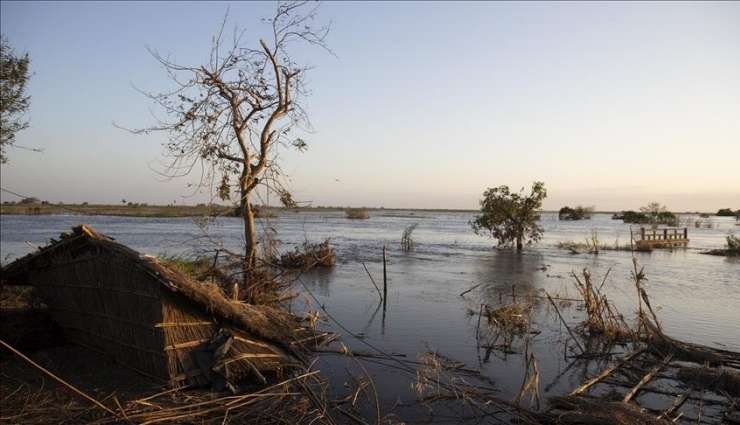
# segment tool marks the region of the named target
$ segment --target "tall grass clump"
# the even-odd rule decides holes
[[[345,210],[346,218],[351,219],[369,219],[369,213],[367,209],[363,208],[348,208]]]
[[[619,341],[630,339],[633,334],[623,317],[610,302],[605,294],[601,291],[608,275],[606,275],[600,285],[595,285],[593,281],[591,273],[585,268],[580,276],[574,273],[572,275],[575,280],[576,287],[584,303],[587,315],[585,322],[583,324],[583,329],[589,336],[603,336],[613,341]]]

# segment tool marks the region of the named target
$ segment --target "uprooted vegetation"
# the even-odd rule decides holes
[[[493,394],[479,391],[480,385],[468,381],[462,376],[446,379],[456,383],[457,400],[472,409],[476,408],[480,418],[510,413],[510,408],[516,406],[515,421],[526,424],[601,425],[622,425],[641,424],[670,425],[675,423],[702,424],[737,423],[737,399],[740,388],[740,353],[679,341],[665,334],[644,285],[645,273],[634,260],[632,277],[637,296],[637,314],[633,319],[627,320],[609,299],[605,291],[609,272],[601,279],[595,279],[587,269],[573,276],[584,310],[585,319],[578,324],[568,324],[551,297],[547,296],[575,344],[565,344],[566,352],[570,345],[570,363],[565,370],[583,363],[585,370],[593,363],[598,366],[583,383],[565,394],[548,397],[544,411],[536,408],[538,399],[539,373],[536,360],[527,350],[528,345],[525,340],[523,356],[526,366],[519,394],[511,402]],[[498,316],[517,318],[509,329],[518,329],[525,323],[515,303],[492,311]],[[442,366],[453,362],[435,362],[433,369],[451,373],[456,369]],[[519,406],[520,402],[528,393],[531,398],[530,408]],[[481,306],[481,316],[491,315]],[[455,365],[459,369],[464,369],[464,365]]]
[[[610,355],[616,345],[633,350],[624,355],[566,396],[551,399],[550,410],[559,416],[559,423],[596,424],[624,424],[641,423],[670,424],[679,421],[697,422],[697,413],[699,423],[715,423],[735,410],[735,402],[729,399],[727,403],[704,397],[706,393],[713,393],[722,397],[740,388],[740,354],[676,340],[666,335],[644,287],[645,273],[634,258],[632,276],[637,295],[637,316],[629,322],[609,300],[603,291],[609,272],[597,286],[588,270],[584,270],[580,276],[574,274],[575,283],[585,306],[586,319],[575,329],[585,342],[595,338],[604,342],[596,345],[601,352],[581,351],[581,356]],[[653,403],[660,397],[667,398],[664,410],[654,410]],[[682,384],[689,387],[682,393],[665,392],[665,388],[681,388]],[[604,399],[596,399],[587,395],[588,391],[607,395]],[[642,394],[650,394],[645,400],[646,406],[636,400]],[[685,403],[686,414],[677,411]],[[686,363],[693,363],[699,366],[688,367]],[[579,344],[591,348],[594,344]],[[612,401],[616,397],[622,401]]]
[[[295,247],[294,250],[281,255],[279,263],[282,267],[290,269],[309,269],[315,267],[332,267],[336,262],[336,254],[334,248],[331,246],[329,238],[319,243],[313,243],[306,241],[301,245]]]

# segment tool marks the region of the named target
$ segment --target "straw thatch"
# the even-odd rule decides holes
[[[266,306],[249,305],[227,299],[216,285],[194,281],[148,256],[143,256],[82,224],[44,248],[8,265],[2,272],[2,280],[7,284],[33,285],[49,307],[52,318],[61,326],[67,340],[104,353],[118,362],[143,374],[168,382],[173,386],[211,384],[222,387],[245,377],[265,382],[266,374],[280,376],[285,370],[303,363],[303,353],[323,336],[301,326],[298,318],[286,312]]]

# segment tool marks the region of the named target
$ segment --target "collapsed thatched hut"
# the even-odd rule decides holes
[[[215,284],[194,281],[148,256],[142,255],[83,224],[51,244],[10,264],[1,271],[4,285],[32,285],[48,307],[52,317],[62,328],[66,340],[101,352],[127,367],[175,386],[213,384],[219,387],[246,377],[264,382],[266,374],[281,375],[285,370],[301,364],[307,348],[316,343],[324,336],[302,326],[296,316],[271,307],[250,305],[227,299]]]

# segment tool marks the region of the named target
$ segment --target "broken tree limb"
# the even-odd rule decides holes
[[[466,290],[459,294],[461,297],[475,289],[480,286],[482,285],[480,284],[478,284]]]
[[[645,348],[640,349],[636,350],[626,356],[620,361],[616,364],[604,370],[600,374],[593,378],[587,381],[583,384],[571,392],[569,395],[573,396],[578,395],[584,392],[594,385],[601,381],[607,377],[616,370],[622,366],[633,358],[645,351]]]
[[[689,390],[679,396],[675,401],[671,407],[667,409],[662,413],[658,417],[658,419],[667,418],[672,420],[671,416],[684,404],[693,390],[691,387]]]
[[[674,354],[669,354],[663,361],[663,362],[657,365],[644,376],[625,396],[623,400],[624,403],[629,403],[632,398],[639,392],[641,388],[651,381],[656,374],[672,360]]]

